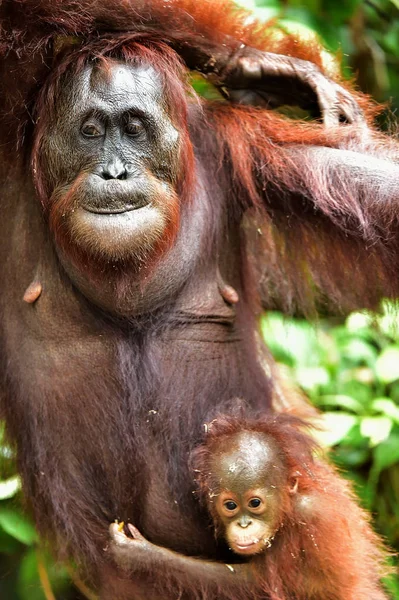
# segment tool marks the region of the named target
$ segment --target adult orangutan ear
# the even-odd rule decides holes
[[[81,39],[75,36],[66,36],[58,35],[53,37],[53,59],[57,58],[61,54],[65,54],[69,51],[75,49],[76,47],[81,45],[82,41]]]

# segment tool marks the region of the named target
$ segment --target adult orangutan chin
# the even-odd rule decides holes
[[[278,389],[271,362],[258,334],[257,317],[262,304],[311,313],[315,306],[376,307],[381,297],[398,293],[398,150],[392,141],[371,130],[374,109],[362,95],[354,96],[320,72],[319,52],[289,38],[277,40],[226,0],[199,3],[191,0],[80,0],[4,0],[0,8],[1,87],[0,91],[1,205],[0,244],[0,355],[2,407],[10,439],[15,443],[24,488],[40,534],[50,539],[62,557],[74,556],[91,574],[102,600],[194,598],[197,594],[183,568],[180,582],[169,583],[167,570],[130,574],[121,569],[117,553],[111,552],[108,525],[116,519],[131,523],[153,544],[205,560],[202,596],[208,600],[254,598],[253,590],[231,573],[230,581],[208,585],[206,571],[232,559],[205,526],[208,516],[194,499],[187,457],[201,439],[202,424],[223,413],[253,419],[291,403]],[[227,97],[245,104],[200,101],[186,83],[187,67],[205,72]],[[266,109],[283,104],[299,104],[326,122],[293,122]]]

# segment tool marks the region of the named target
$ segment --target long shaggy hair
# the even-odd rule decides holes
[[[340,478],[333,467],[321,462],[314,452],[321,453],[315,441],[303,431],[310,425],[293,415],[283,414],[254,420],[222,416],[215,419],[208,425],[204,443],[192,452],[192,466],[202,502],[208,507],[219,535],[223,533],[212,497],[220,491],[220,484],[213,472],[215,457],[228,451],[233,445],[235,438],[243,432],[263,434],[266,441],[272,439],[275,443],[277,464],[285,465],[287,475],[286,490],[281,494],[280,513],[280,526],[269,549],[251,559],[255,584],[254,594],[274,600],[307,600],[311,599],[342,600],[353,598],[364,600],[370,598],[383,600],[385,595],[377,580],[388,572],[382,543],[369,525],[369,515],[358,506],[349,482]],[[292,496],[288,491],[288,478],[293,475],[298,478],[297,492]]]

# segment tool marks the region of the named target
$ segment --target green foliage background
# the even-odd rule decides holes
[[[377,529],[387,538],[394,549],[399,550],[399,330],[393,307],[386,303],[380,317],[357,312],[344,319],[327,319],[320,321],[316,327],[302,320],[285,318],[277,313],[266,314],[261,321],[262,332],[285,377],[299,386],[322,412],[325,431],[318,433],[321,444],[332,448],[332,458],[343,470],[343,475],[353,480],[363,505],[373,513]],[[289,31],[302,36],[318,36],[327,49],[341,56],[345,75],[351,76],[355,73],[360,87],[379,101],[389,103],[384,124],[389,126],[390,110],[395,114],[399,105],[399,0],[241,0],[241,4],[252,10],[263,21],[276,18]],[[15,472],[12,452],[5,442],[0,429],[0,455],[4,466],[0,489],[0,597],[9,600],[76,600],[87,597],[77,590],[83,586],[79,581],[73,587],[66,569],[54,563],[41,548],[32,525],[21,509],[20,482]],[[393,599],[399,600],[399,577],[393,576],[387,583]]]

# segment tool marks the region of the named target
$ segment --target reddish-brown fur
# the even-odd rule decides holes
[[[4,0],[0,7],[0,207],[0,374],[1,406],[10,439],[15,443],[25,491],[39,531],[65,556],[74,556],[91,572],[103,599],[123,600],[156,598],[151,582],[164,574],[145,574],[133,580],[121,574],[107,552],[108,524],[116,519],[134,523],[147,539],[183,554],[222,559],[211,532],[205,526],[207,516],[194,499],[187,457],[200,441],[201,425],[219,414],[234,414],[237,408],[230,398],[245,398],[243,413],[251,420],[293,402],[281,391],[269,353],[260,341],[257,319],[262,304],[310,314],[319,308],[377,307],[382,296],[398,296],[398,149],[394,140],[379,134],[370,126],[376,107],[356,92],[370,130],[351,124],[327,130],[318,122],[293,122],[268,110],[200,100],[188,89],[183,62],[170,47],[184,43],[233,60],[241,43],[321,63],[319,47],[288,37],[278,39],[227,0],[142,0]],[[107,63],[117,58],[134,65],[150,60],[162,79],[166,106],[183,139],[179,176],[179,215],[171,219],[173,225],[139,280],[145,305],[139,316],[115,317],[93,304],[71,283],[54,250],[60,219],[49,217],[49,183],[43,175],[40,152],[42,133],[51,128],[53,103],[65,73],[78,73],[92,57]],[[150,287],[162,258],[170,256],[182,229],[192,218],[196,226],[187,246],[195,257],[178,290],[163,297],[168,281],[155,290]],[[206,600],[249,598],[253,595],[233,589],[213,591],[204,586]],[[136,280],[127,269],[114,284],[120,297],[128,294]],[[24,292],[33,281],[39,281],[43,291],[35,303],[23,302]],[[240,301],[231,306],[220,295],[220,278],[235,290]],[[333,541],[346,527],[335,512],[325,536]],[[345,486],[328,467],[318,467],[330,486]],[[191,600],[197,592],[182,574],[183,599]],[[90,281],[93,267],[83,252],[76,257]],[[175,588],[165,586],[159,598],[175,598]],[[347,573],[344,557],[336,556],[338,568]],[[347,168],[348,149],[357,167]],[[357,563],[356,577],[365,577],[362,564]],[[177,255],[174,271],[184,270]]]
[[[264,593],[272,600],[383,600],[386,596],[380,584],[380,578],[387,570],[382,542],[372,530],[368,515],[358,505],[349,482],[340,477],[334,468],[314,457],[314,452],[317,448],[315,442],[303,432],[305,422],[288,415],[282,415],[255,422],[221,417],[211,424],[204,444],[193,453],[193,465],[201,499],[211,513],[219,535],[223,537],[219,516],[215,509],[214,495],[221,485],[213,473],[215,457],[231,448],[233,438],[243,431],[265,434],[265,441],[272,439],[277,443],[279,459],[287,468],[287,487],[280,506],[280,527],[270,547],[251,559],[258,595]],[[295,494],[289,493],[288,478],[292,473],[298,478],[298,488]]]

